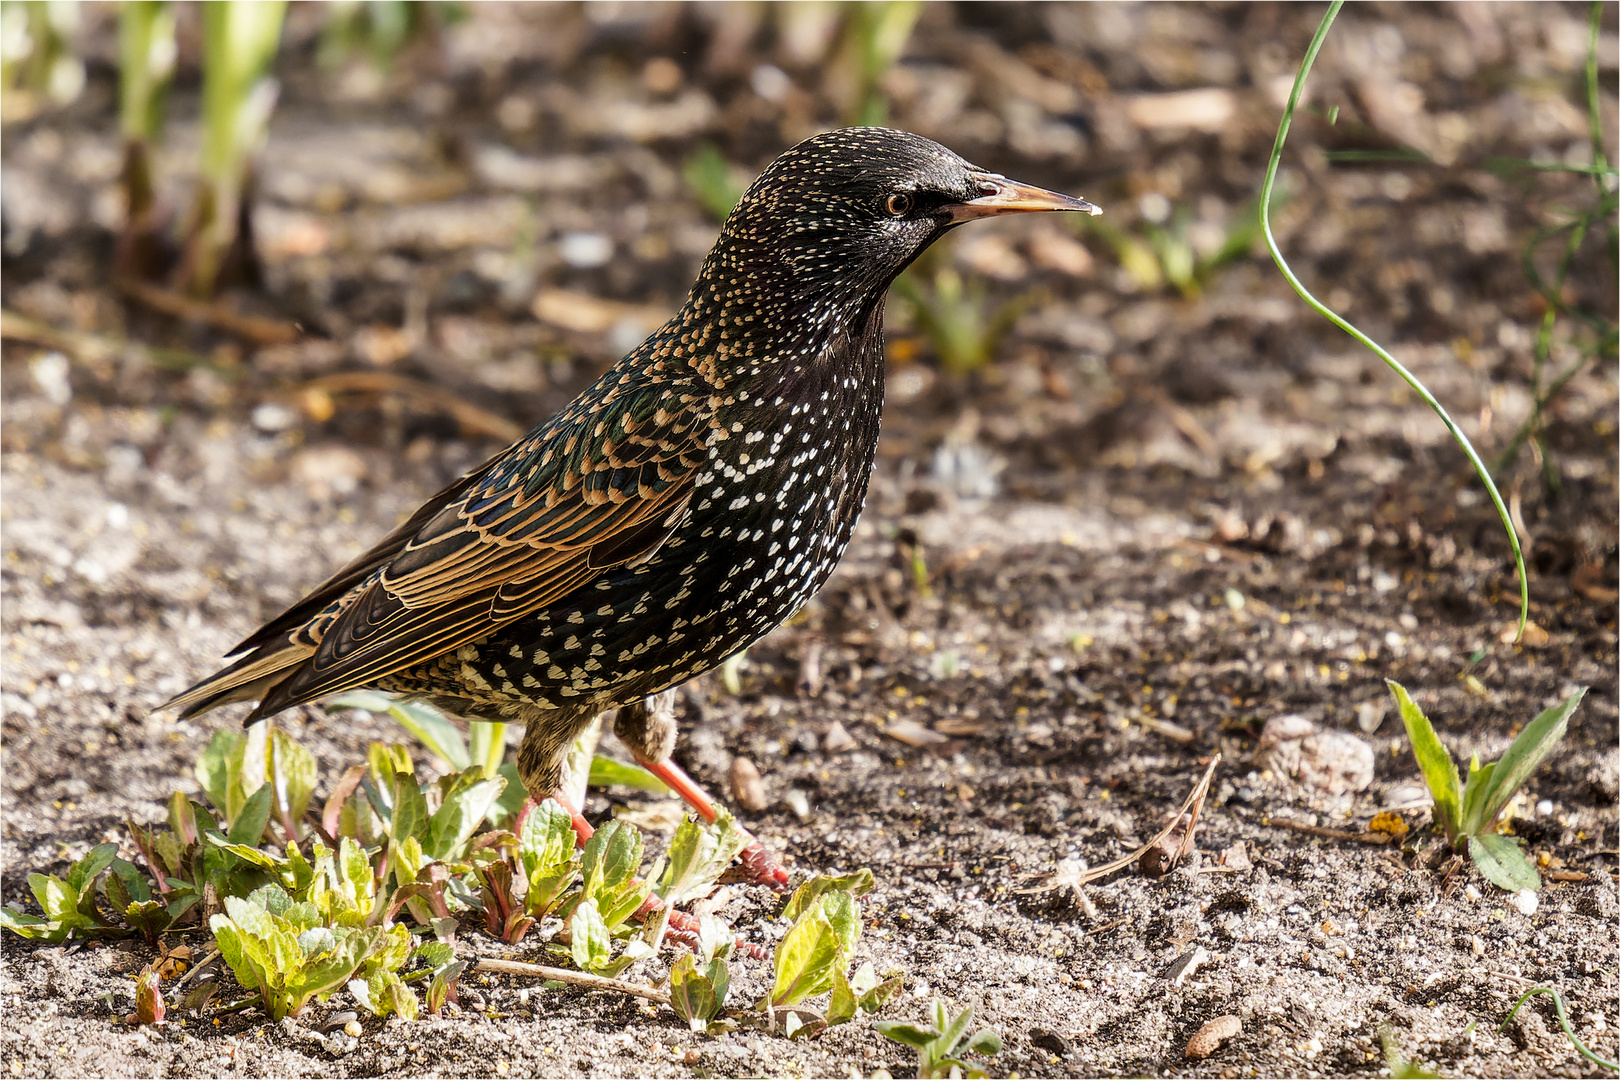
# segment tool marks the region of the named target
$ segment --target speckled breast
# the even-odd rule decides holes
[[[461,688],[487,698],[516,699],[545,708],[597,703],[605,708],[634,701],[710,669],[780,625],[825,583],[847,546],[865,498],[878,436],[882,391],[880,368],[876,378],[861,379],[850,371],[793,401],[769,391],[720,408],[715,420],[730,436],[709,445],[709,462],[697,476],[688,516],[647,563],[608,572],[565,599],[439,661],[457,666]]]

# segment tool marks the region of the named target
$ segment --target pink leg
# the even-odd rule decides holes
[[[663,781],[702,817],[705,822],[712,823],[717,819],[717,812],[707,794],[674,761],[666,759],[660,762],[641,761],[642,766]],[[748,880],[753,883],[765,885],[779,892],[786,891],[789,879],[787,872],[757,839],[751,838],[739,857]]]

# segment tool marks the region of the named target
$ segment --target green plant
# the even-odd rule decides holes
[[[1271,228],[1270,211],[1283,149],[1308,74],[1334,20],[1343,4],[1343,0],[1332,0],[1300,64],[1275,138],[1259,200],[1260,227],[1268,250],[1280,271],[1297,294],[1312,308],[1380,358],[1433,410],[1467,457],[1491,498],[1507,535],[1514,557],[1520,588],[1520,634],[1527,622],[1529,606],[1528,579],[1520,542],[1509,512],[1489,471],[1468,439],[1445,409],[1417,377],[1390,353],[1315,297],[1296,276],[1281,252]]]
[[[856,896],[871,890],[874,878],[869,869],[840,877],[820,876],[798,887],[782,915],[795,921],[775,950],[773,988],[756,1006],[766,1011],[788,1010],[782,1030],[791,1037],[811,1035],[831,1025],[850,1020],[858,1010],[877,1011],[899,987],[898,979],[879,983],[870,964],[863,965],[852,981],[846,974],[860,931],[860,916]],[[826,1015],[796,1007],[807,998],[832,991]]]
[[[858,2],[845,5],[845,22],[842,40],[828,67],[828,89],[842,107],[845,123],[854,126],[884,125],[888,118],[888,101],[880,86],[883,76],[900,58],[922,9],[919,0],[883,0],[879,2]]]
[[[1003,339],[1020,316],[1041,297],[1037,292],[1025,293],[992,307],[984,281],[978,277],[966,278],[940,256],[932,258],[928,252],[894,282],[893,293],[918,329],[926,336],[942,369],[953,374],[966,374],[992,363]]]
[[[1419,769],[1434,799],[1434,819],[1455,851],[1465,849],[1487,879],[1507,890],[1540,889],[1540,876],[1515,839],[1498,833],[1513,798],[1537,766],[1564,735],[1569,719],[1587,691],[1582,687],[1559,704],[1547,709],[1525,726],[1499,761],[1481,766],[1477,754],[1471,758],[1466,782],[1461,782],[1455,762],[1435,734],[1432,724],[1399,683],[1387,681],[1401,714]]]
[[[1599,357],[1616,358],[1620,329],[1613,320],[1565,299],[1565,289],[1573,263],[1588,238],[1603,228],[1607,267],[1617,264],[1617,223],[1620,219],[1620,173],[1610,164],[1605,150],[1598,72],[1598,49],[1603,11],[1601,0],[1596,0],[1589,6],[1589,29],[1585,84],[1592,165],[1584,166],[1522,162],[1498,162],[1499,167],[1521,170],[1586,173],[1592,177],[1596,199],[1584,208],[1563,211],[1564,220],[1538,228],[1520,255],[1526,278],[1546,306],[1535,340],[1531,381],[1531,410],[1499,456],[1494,469],[1503,473],[1516,459],[1527,441],[1533,441],[1548,489],[1557,492],[1562,483],[1545,436],[1544,419],[1549,404],[1573,378]],[[1576,339],[1571,343],[1578,355],[1548,381],[1555,328],[1560,318],[1574,321]],[[1538,265],[1538,255],[1546,246],[1562,242],[1550,281]]]
[[[209,800],[223,812],[227,827],[238,821],[250,797],[266,787],[272,794],[271,807],[288,840],[297,839],[303,832],[298,826],[309,806],[316,785],[317,769],[314,757],[270,719],[242,731],[218,731],[195,765],[195,774]],[[258,836],[236,842],[257,844]]]
[[[124,157],[120,180],[125,199],[125,222],[115,255],[115,275],[145,279],[159,272],[161,257],[154,182],[151,173],[151,152],[162,131],[166,96],[177,54],[173,5],[164,0],[128,0],[119,7],[119,74],[120,124],[124,141]]]
[[[753,177],[729,164],[716,146],[711,143],[703,143],[683,162],[682,173],[684,180],[705,211],[716,221],[723,222],[743,195]]]
[[[268,73],[277,51],[286,4],[285,0],[222,0],[202,6],[203,60],[201,180],[188,227],[182,279],[188,293],[211,297],[235,249],[236,258],[245,264],[252,258],[239,227],[250,198],[250,158],[263,142],[279,88]]]
[[[944,1000],[937,998],[932,1002],[932,1026],[924,1027],[902,1022],[877,1022],[873,1026],[886,1037],[917,1049],[919,1057],[917,1074],[918,1079],[964,1076],[979,1079],[987,1075],[984,1070],[956,1056],[961,1045],[961,1052],[994,1056],[1000,1052],[1002,1043],[996,1032],[988,1028],[982,1028],[969,1037],[967,1032],[974,1016],[971,1006],[951,1017]]]
[[[1539,986],[1528,990],[1519,997],[1498,1028],[1498,1033],[1505,1031],[1508,1025],[1519,1010],[1530,997],[1544,994],[1552,996],[1558,1021],[1562,1029],[1580,1054],[1588,1060],[1607,1070],[1620,1072],[1620,1063],[1600,1057],[1591,1051],[1576,1035],[1568,1019],[1564,1000],[1556,988],[1548,986]]]
[[[94,847],[70,868],[65,879],[38,873],[28,875],[27,881],[45,916],[41,917],[29,915],[8,906],[0,908],[0,925],[25,938],[56,943],[64,942],[70,934],[86,937],[121,935],[123,931],[110,926],[100,913],[96,901],[96,881],[115,859],[118,845],[106,843]]]
[[[311,999],[323,1000],[360,972],[370,990],[388,994],[390,1006],[409,1018],[415,1016],[415,998],[405,1008],[383,973],[396,974],[410,952],[410,933],[403,927],[365,926],[357,901],[369,890],[369,867],[362,856],[354,857],[347,851],[335,864],[336,886],[320,890],[318,895],[329,903],[296,899],[279,885],[267,885],[244,898],[225,897],[225,913],[213,916],[209,923],[221,953],[242,987],[257,993],[259,1006],[275,1021],[298,1011]]]
[[[1098,235],[1114,252],[1117,261],[1137,287],[1145,292],[1155,292],[1168,283],[1188,298],[1197,298],[1218,272],[1247,255],[1261,235],[1258,202],[1251,203],[1220,233],[1219,242],[1210,246],[1196,239],[1190,206],[1172,206],[1159,195],[1160,213],[1143,217],[1141,235],[1122,229],[1115,220],[1100,216],[1076,215],[1075,228]]]

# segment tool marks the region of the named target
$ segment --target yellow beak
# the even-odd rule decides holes
[[[1052,211],[1073,211],[1096,215],[1102,213],[1101,208],[1082,199],[1010,180],[997,174],[980,173],[975,176],[983,195],[947,208],[954,223],[986,217],[1017,213]]]

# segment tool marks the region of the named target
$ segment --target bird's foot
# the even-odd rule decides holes
[[[695,954],[702,954],[701,923],[696,916],[678,909],[670,909],[662,940],[669,943],[685,947]],[[757,960],[765,960],[769,956],[761,946],[740,940],[734,940],[734,950],[738,955]],[[639,920],[655,918],[664,905],[658,897],[649,897],[633,916]]]
[[[723,883],[741,883],[762,885],[779,893],[789,891],[789,874],[772,853],[767,850],[759,840],[750,838],[750,842],[738,855],[736,864],[725,872],[719,880]]]

